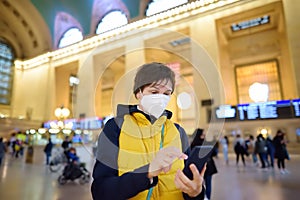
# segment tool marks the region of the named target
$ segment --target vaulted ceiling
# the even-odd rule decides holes
[[[32,3],[30,1],[26,0],[21,1],[17,0],[0,0],[0,38],[11,45],[14,49],[16,57],[21,59],[28,58],[35,56],[41,53],[46,52],[51,50],[51,37],[50,30],[42,16]]]
[[[5,41],[13,47],[15,52],[15,56],[19,59],[28,59],[53,50],[54,32],[54,27],[55,17],[58,12],[64,12],[68,13],[78,20],[82,27],[84,36],[89,37],[94,34],[91,30],[92,11],[95,1],[100,2],[106,9],[113,8],[113,3],[122,2],[126,7],[129,12],[130,16],[129,22],[135,21],[144,17],[145,10],[150,0],[75,0],[0,0],[0,40]]]

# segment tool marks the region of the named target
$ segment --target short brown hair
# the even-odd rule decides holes
[[[152,62],[152,63],[145,64],[139,67],[139,68],[135,77],[134,82],[134,86],[133,91],[135,95],[140,91],[143,91],[144,87],[148,86],[152,84],[157,84],[163,82],[161,81],[166,81],[166,83],[171,80],[172,86],[172,92],[174,91],[175,83],[175,73],[167,66],[161,63],[156,62]]]

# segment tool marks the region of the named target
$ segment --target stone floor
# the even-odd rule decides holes
[[[230,155],[230,162],[227,166],[223,161],[222,155],[215,159],[219,173],[213,176],[213,183],[212,200],[300,200],[300,156],[296,155],[291,155],[291,160],[286,163],[289,174],[280,174],[276,168],[273,170],[263,170],[251,164],[250,158],[248,158],[246,167],[239,166],[235,166],[234,155]],[[44,163],[44,155],[42,151],[42,147],[35,147],[33,163],[26,163],[24,158],[13,159],[7,154],[0,168],[0,199],[5,200],[87,200],[91,199],[90,188],[90,182],[82,185],[77,182],[68,182],[66,185],[58,185],[57,178],[62,172],[52,173]],[[78,153],[82,161],[87,163],[88,170],[92,171],[94,160],[91,148],[86,146],[77,147]]]

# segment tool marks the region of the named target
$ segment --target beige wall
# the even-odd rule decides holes
[[[70,95],[71,89],[69,83],[69,78],[71,74],[73,75],[77,75],[78,71],[78,62],[72,62],[67,64],[66,64],[55,68],[55,106],[58,107],[63,106],[70,109],[71,111],[71,118],[73,114],[72,108],[73,106],[70,100]]]
[[[12,117],[17,118],[20,116],[27,118],[26,116],[30,117],[31,120],[45,120],[49,117],[47,109],[48,105],[51,101],[48,100],[55,100],[51,97],[55,94],[49,89],[54,82],[50,83],[51,77],[51,70],[48,64],[39,67],[34,68],[27,70],[16,70],[15,73],[13,96],[13,102],[11,110],[12,110]]]
[[[300,1],[283,0],[283,7],[285,16],[286,24],[285,29],[286,27],[287,35],[288,47],[290,51],[290,56],[286,58],[291,60],[290,61],[293,68],[293,72],[290,76],[294,78],[295,78],[297,86],[297,95],[299,98],[300,92],[300,40],[300,21],[299,23],[300,15]]]

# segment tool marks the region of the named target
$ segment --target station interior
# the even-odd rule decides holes
[[[51,173],[47,168],[42,150],[50,137],[58,149],[66,136],[70,137],[91,172],[96,159],[93,153],[99,135],[107,120],[116,115],[117,104],[136,104],[137,100],[133,93],[133,81],[137,68],[146,63],[157,62],[164,63],[176,73],[176,88],[167,107],[173,113],[172,120],[184,128],[191,142],[195,128],[205,129],[208,140],[218,140],[227,135],[231,145],[237,134],[245,138],[261,134],[265,137],[275,137],[278,130],[284,131],[287,142],[287,148],[292,158],[286,163],[289,174],[282,175],[277,171],[262,171],[251,165],[251,159],[247,158],[247,168],[236,167],[233,147],[229,148],[231,162],[227,165],[223,162],[222,147],[216,160],[219,171],[213,180],[213,188],[212,199],[232,199],[236,200],[259,199],[298,199],[300,176],[297,169],[300,163],[300,14],[300,1],[292,0],[142,0],[79,0],[75,2],[71,0],[28,0],[16,1],[0,0],[0,135],[6,143],[14,135],[24,142],[24,156],[18,159],[13,158],[7,151],[0,167],[0,199],[44,200],[83,199],[91,199],[90,183],[85,184],[71,183],[61,186],[57,182],[58,173]],[[35,153],[30,154],[29,147],[33,147]],[[28,156],[32,157],[30,161],[26,160]]]

